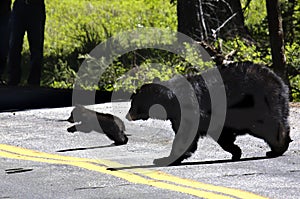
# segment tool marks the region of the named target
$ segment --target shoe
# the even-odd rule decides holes
[[[4,87],[8,86],[6,81],[0,79],[0,87]]]

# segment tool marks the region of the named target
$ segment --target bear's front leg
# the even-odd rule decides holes
[[[184,160],[190,157],[194,153],[197,148],[197,144],[199,137],[199,135],[197,131],[194,132],[190,131],[187,131],[183,132],[178,132],[176,135],[172,145],[172,149],[170,155],[167,157],[156,159],[152,162],[156,165],[161,166],[171,166],[178,165]]]
[[[182,159],[178,159],[178,157],[175,157],[170,156],[166,157],[160,158],[154,160],[153,163],[158,166],[172,166],[179,165],[181,163]]]

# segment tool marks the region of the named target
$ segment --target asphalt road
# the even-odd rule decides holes
[[[130,134],[128,144],[121,146],[113,146],[111,141],[103,135],[93,132],[88,134],[82,133],[68,133],[66,129],[72,125],[64,120],[68,118],[72,108],[45,109],[0,113],[0,199],[9,198],[73,198],[198,198],[273,198],[296,199],[300,198],[300,121],[300,107],[292,107],[290,119],[291,127],[291,136],[294,141],[290,145],[289,149],[283,156],[272,159],[265,159],[265,152],[269,150],[268,146],[261,140],[248,136],[239,137],[237,141],[243,152],[242,160],[237,162],[230,161],[231,155],[225,152],[210,138],[200,139],[198,149],[194,155],[180,166],[166,167],[154,167],[152,161],[156,158],[167,156],[170,151],[173,138],[173,134],[169,122],[154,120],[131,122],[125,120],[125,115],[129,107],[128,102],[88,106],[92,109],[103,112],[110,112],[116,114],[125,122],[127,134]],[[113,168],[111,171],[106,168]]]

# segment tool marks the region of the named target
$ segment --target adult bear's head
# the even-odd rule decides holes
[[[136,93],[131,96],[131,106],[129,111],[126,117],[129,120],[146,120],[149,118],[161,119],[163,120],[170,119],[175,116],[175,114],[177,107],[180,111],[178,101],[173,92],[162,84],[152,83],[150,84],[146,84],[136,91]]]

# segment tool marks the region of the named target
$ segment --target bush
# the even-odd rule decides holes
[[[43,73],[42,82],[42,86],[56,86],[71,87],[74,80],[74,74],[78,69],[83,60],[79,57],[88,53],[101,42],[110,37],[120,32],[128,30],[136,29],[140,27],[160,27],[176,30],[176,7],[169,4],[169,2],[164,0],[128,0],[124,1],[112,0],[108,1],[104,0],[46,0],[47,19],[46,19],[44,51],[45,65]],[[28,44],[25,41],[23,55],[29,55]],[[25,68],[29,68],[29,56],[26,56],[26,60],[24,60]]]
[[[84,58],[89,58],[88,53],[100,43],[113,36],[121,32],[146,27],[166,28],[175,31],[177,26],[176,6],[170,4],[169,0],[127,0],[123,1],[113,0],[46,0],[47,17],[45,31],[45,42],[44,55],[45,61],[42,79],[42,85],[47,87],[72,88],[76,74]],[[165,52],[146,49],[128,53],[117,58],[101,78],[97,85],[90,85],[83,79],[82,84],[85,89],[99,89],[110,90],[118,88],[134,90],[133,81],[138,85],[143,81],[150,81],[155,76],[160,76],[161,79],[168,79],[174,72],[182,74],[201,71],[202,64],[197,60],[189,60],[194,58],[193,51],[185,60],[175,55]],[[245,23],[252,37],[251,41],[241,38],[232,38],[222,42],[222,50],[223,54],[227,54],[233,50],[237,51],[233,58],[234,61],[251,61],[262,64],[271,65],[271,61],[265,4],[265,0],[258,0],[256,1],[251,1],[249,8],[245,10]],[[287,63],[289,67],[299,71],[300,62],[299,43],[300,34],[299,23],[296,19],[300,17],[300,12],[296,12],[292,18],[296,21],[293,27],[294,40],[287,42],[286,49]],[[294,74],[290,76],[292,91],[292,95],[294,99],[300,101],[300,92],[299,75]],[[22,63],[25,69],[25,75],[27,75],[30,61],[28,46],[28,42],[24,42],[24,46]],[[163,67],[159,70],[154,67],[150,67],[150,63],[158,63]],[[132,69],[137,69],[140,71],[132,75],[124,74]],[[87,71],[86,76],[90,78],[94,71]],[[283,5],[283,10],[285,13],[287,1],[282,1]],[[188,62],[197,62],[196,67],[192,66]],[[300,3],[297,3],[296,9],[300,10]],[[141,77],[141,75],[148,73],[148,77]],[[241,0],[244,5],[248,0]],[[219,41],[215,41],[219,48]],[[160,72],[165,70],[164,75]],[[170,67],[173,71],[169,71]]]

